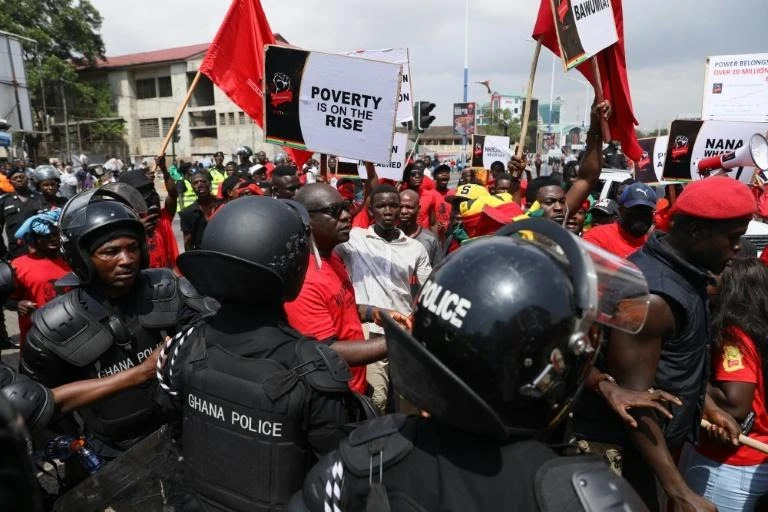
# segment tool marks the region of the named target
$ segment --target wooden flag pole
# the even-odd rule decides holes
[[[768,454],[768,444],[759,441],[755,439],[749,437],[743,434],[740,434],[738,440],[739,444],[743,445],[748,446],[763,453]],[[709,429],[712,425],[708,420],[702,419],[700,423],[702,428]]]
[[[591,66],[594,78],[594,86],[597,103],[603,102],[604,97],[599,67],[597,63],[596,56],[590,58]],[[611,142],[611,138],[610,129],[607,121],[601,113],[600,117],[601,129],[603,136],[603,141],[607,143]]]
[[[527,132],[530,114],[531,102],[533,88],[536,70],[542,44],[541,40],[537,40],[531,67],[526,95],[523,118],[521,126],[521,131],[520,142],[517,151],[517,157],[521,159],[524,152],[524,144]]]
[[[179,107],[164,139],[161,146],[158,156],[160,156],[164,154],[172,138],[179,121],[185,110],[198,83],[201,76],[201,72],[199,69],[190,85],[185,97]]]

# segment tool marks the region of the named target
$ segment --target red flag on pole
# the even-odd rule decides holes
[[[622,151],[635,162],[641,158],[642,150],[638,143],[634,127],[638,124],[633,112],[626,66],[623,30],[623,16],[621,0],[611,0],[618,36],[618,42],[598,53],[596,57],[605,98],[611,101],[613,113],[609,121],[611,136],[621,142]],[[532,37],[537,40],[556,54],[560,55],[556,30],[550,0],[541,0],[540,6]],[[594,78],[590,63],[586,61],[577,68],[594,87]]]
[[[219,30],[211,44],[199,70],[228,95],[230,99],[241,108],[263,129],[264,100],[263,95],[264,46],[277,43],[259,0],[233,0],[231,5]],[[299,168],[312,156],[311,152],[285,148],[285,152],[289,154]]]

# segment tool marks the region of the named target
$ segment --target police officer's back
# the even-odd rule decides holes
[[[617,281],[597,283],[595,266],[576,238],[552,222],[538,219],[518,223],[514,229],[541,231],[560,248],[549,248],[516,238],[497,236],[475,242],[454,253],[435,269],[418,296],[412,336],[388,319],[386,327],[391,375],[396,390],[408,400],[431,415],[427,418],[394,415],[367,421],[314,467],[287,509],[291,511],[517,511],[646,510],[635,492],[598,458],[587,456],[562,457],[541,440],[553,442],[552,429],[567,416],[596,351],[597,330],[590,331],[594,318],[630,323],[621,313],[631,303],[622,299],[637,296],[635,312],[641,323],[648,293],[641,275],[628,264],[617,263],[612,272]],[[597,289],[607,292],[598,302]]]
[[[349,369],[341,358],[325,345],[303,337],[288,326],[281,304],[296,297],[304,279],[309,258],[308,213],[297,203],[261,197],[244,197],[228,203],[212,218],[199,249],[182,254],[177,261],[180,269],[202,293],[222,303],[217,315],[206,321],[183,329],[183,334],[175,339],[165,357],[161,386],[173,397],[182,414],[182,444],[187,475],[191,486],[206,505],[215,510],[280,510],[293,492],[299,489],[306,473],[318,454],[332,450],[347,433],[340,425],[348,421],[354,401],[348,390]]]

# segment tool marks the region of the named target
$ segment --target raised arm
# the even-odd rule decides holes
[[[590,127],[587,133],[587,145],[584,157],[580,165],[577,177],[566,194],[566,202],[568,210],[571,214],[576,213],[592,189],[598,182],[602,168],[602,135],[600,119],[601,115],[606,119],[610,116],[611,108],[608,101],[604,101],[592,106]]]
[[[155,161],[158,168],[161,170],[167,194],[165,201],[165,209],[170,213],[168,214],[173,215],[177,212],[178,198],[178,191],[175,183],[167,168],[165,160],[165,153],[163,155],[156,157]]]

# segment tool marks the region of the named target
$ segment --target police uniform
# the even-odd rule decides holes
[[[349,368],[338,354],[322,343],[306,339],[287,325],[282,303],[298,296],[309,259],[308,214],[298,203],[254,196],[227,203],[211,220],[198,250],[185,252],[178,258],[178,266],[200,292],[221,302],[222,308],[208,321],[184,328],[161,357],[161,385],[182,413],[182,443],[188,480],[201,501],[212,510],[281,510],[292,494],[297,491],[317,455],[333,450],[347,433],[341,425],[357,419],[357,401],[348,388]]]
[[[296,495],[287,512],[358,511],[362,510],[377,511],[494,511],[498,510],[526,512],[543,511],[567,512],[589,510],[643,510],[638,501],[626,500],[634,494],[627,483],[615,474],[596,456],[560,456],[546,444],[532,440],[519,440],[501,444],[468,433],[436,420],[398,414],[368,421],[351,433],[338,449],[324,457],[308,476],[302,493]]]
[[[36,192],[31,192],[24,198],[15,192],[0,196],[0,226],[5,226],[5,230],[8,241],[8,248],[6,248],[4,243],[0,240],[0,251],[4,255],[7,253],[9,260],[26,253],[26,247],[18,244],[15,237],[15,233],[27,218],[46,210],[49,209],[44,200],[42,195]]]
[[[220,187],[223,182],[227,177],[227,175],[224,169],[213,166],[208,169],[212,179],[211,184],[214,195],[217,195]]]
[[[146,359],[168,334],[174,334],[178,325],[186,318],[205,311],[206,304],[183,279],[179,280],[169,269],[147,269],[140,273],[132,291],[123,297],[110,300],[98,295],[92,287],[77,288],[55,299],[36,312],[33,325],[28,334],[21,360],[21,371],[49,388],[75,381],[110,376],[136,366]],[[141,385],[120,392],[81,410],[87,433],[103,444],[102,455],[114,456],[137,440],[158,428],[165,420],[153,398],[157,382],[149,381]]]

